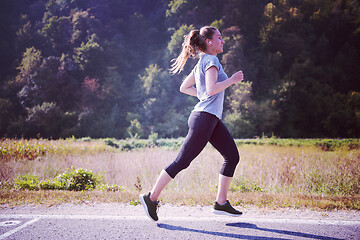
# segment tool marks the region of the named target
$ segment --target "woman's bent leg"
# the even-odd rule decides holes
[[[219,174],[219,184],[218,191],[217,195],[216,202],[221,205],[225,203],[227,200],[227,194],[232,178],[233,177],[229,177]]]
[[[208,142],[216,125],[219,120],[218,118],[211,114],[203,112],[193,112],[189,119],[189,131],[186,137],[179,153],[175,160],[169,165],[164,169],[173,179],[181,171],[185,169],[189,166],[193,159],[197,157],[204,148]]]
[[[210,143],[219,151],[224,158],[223,166],[220,172],[219,179],[219,185],[216,202],[219,204],[224,204],[227,200],[227,193],[233,176],[237,165],[239,161],[239,154],[235,143],[230,133],[225,126],[221,121],[219,121],[213,132],[213,133],[210,139]]]
[[[233,177],[236,167],[239,161],[239,153],[237,147],[233,138],[228,130],[224,124],[220,121],[219,121],[213,132],[213,133],[210,139],[210,143],[218,150],[223,157],[224,161],[220,174],[229,177]]]

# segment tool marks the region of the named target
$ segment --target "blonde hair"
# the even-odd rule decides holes
[[[177,58],[172,60],[174,62],[171,66],[170,71],[173,74],[180,73],[183,69],[189,57],[194,58],[201,52],[205,52],[207,48],[206,41],[206,39],[212,39],[213,36],[218,29],[214,27],[210,26],[207,26],[203,27],[199,30],[196,29],[191,31],[190,32],[189,34],[184,36],[184,41],[182,44],[182,50],[180,54]]]

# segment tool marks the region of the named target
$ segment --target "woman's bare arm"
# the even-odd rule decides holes
[[[192,73],[188,75],[183,82],[180,87],[180,92],[193,96],[197,97],[197,91],[195,87],[194,86],[195,82],[195,78],[193,74]]]
[[[211,96],[216,94],[224,90],[233,84],[240,82],[243,80],[243,75],[242,71],[237,72],[234,74],[229,78],[221,82],[217,82],[218,75],[218,71],[216,67],[210,67],[205,73],[206,89],[207,93]]]

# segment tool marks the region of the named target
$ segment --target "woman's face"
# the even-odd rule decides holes
[[[217,30],[216,30],[211,40],[209,40],[210,45],[210,49],[212,49],[216,54],[224,52],[223,51],[223,46],[225,42],[223,41],[221,33]]]

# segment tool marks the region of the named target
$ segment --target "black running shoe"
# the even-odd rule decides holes
[[[242,215],[242,212],[239,211],[233,208],[228,200],[227,200],[224,205],[221,205],[216,202],[215,203],[213,208],[212,211],[215,214],[221,215],[238,216]]]
[[[150,193],[151,195],[150,191],[149,193],[145,195],[146,194],[140,194],[140,201],[144,208],[147,215],[150,219],[154,221],[158,221],[157,211],[159,206],[159,202],[157,201],[154,202],[150,200]]]

